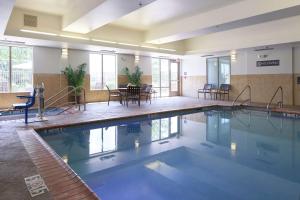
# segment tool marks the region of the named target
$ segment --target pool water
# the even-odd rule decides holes
[[[122,199],[127,200],[142,199],[146,200],[161,199],[188,199],[192,200],[207,199],[290,199],[300,200],[300,120],[275,116],[270,116],[265,112],[246,110],[210,110],[202,112],[194,111],[190,113],[168,114],[136,118],[128,120],[67,127],[40,131],[39,133],[50,146],[56,151],[102,200]]]

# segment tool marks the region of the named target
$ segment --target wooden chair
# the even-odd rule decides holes
[[[128,108],[128,101],[131,100],[132,100],[132,102],[138,101],[138,105],[140,106],[141,94],[141,88],[137,86],[129,86],[127,87],[126,98],[126,104]]]
[[[199,94],[204,94],[204,98],[206,99],[206,94],[210,94],[211,96],[211,90],[213,89],[213,85],[211,84],[205,84],[203,88],[204,89],[198,89],[198,100],[199,98]],[[211,97],[212,99],[212,96]]]
[[[217,94],[221,95],[220,96],[220,100],[222,95],[223,95],[223,100],[225,100],[225,96],[227,95],[227,100],[229,100],[229,93],[231,89],[231,85],[229,84],[221,84],[219,89],[218,90]]]
[[[108,93],[108,107],[109,105],[109,104],[111,97],[116,97],[120,98],[120,104],[123,104],[123,94],[122,96],[121,92],[114,90],[115,91],[110,90],[110,89],[106,84],[106,87],[108,91],[109,95]]]

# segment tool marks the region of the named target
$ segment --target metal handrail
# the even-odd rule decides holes
[[[61,94],[67,90],[71,89],[72,90],[76,88],[73,86],[68,86],[64,88],[54,95],[50,97],[46,100],[45,99],[45,104],[52,100],[54,98]]]
[[[233,100],[232,106],[234,106],[236,102],[243,93],[248,89],[249,89],[249,99],[248,99],[244,101],[243,102],[243,103],[239,105],[242,105],[246,102],[250,101],[248,102],[251,103],[251,86],[249,85],[247,85],[239,94],[234,101]]]
[[[72,86],[68,86],[71,87],[73,87],[73,89],[69,91],[62,96],[57,99],[51,103],[44,107],[44,111],[45,110],[56,103],[59,102],[59,101],[67,96],[70,96],[68,95],[74,92],[75,93],[74,97],[75,99],[74,103],[75,101],[75,106],[77,105],[76,94],[76,88]],[[58,96],[58,94],[62,93],[60,92],[56,94],[53,96]]]
[[[283,107],[283,90],[282,86],[279,86],[273,95],[271,99],[267,105],[267,110],[269,110],[270,106],[273,101],[273,100],[279,91],[280,89],[281,93],[281,100],[277,102],[277,106],[278,104],[280,109],[281,108]]]

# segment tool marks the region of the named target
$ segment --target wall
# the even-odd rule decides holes
[[[67,86],[67,81],[64,75],[60,74],[67,64],[71,64],[72,67],[75,67],[83,63],[87,63],[87,73],[84,84],[84,87],[86,91],[86,99],[88,102],[103,101],[107,100],[107,90],[90,90],[89,82],[90,78],[89,73],[89,52],[80,50],[68,50],[68,58],[61,58],[61,49],[54,48],[38,47],[34,47],[33,50],[33,85],[40,84],[42,81],[45,85],[45,98],[47,99]],[[128,83],[126,76],[123,74],[122,69],[125,67],[129,67],[131,71],[133,70],[135,65],[135,60],[133,55],[117,54],[118,78],[118,83],[123,84]],[[143,57],[141,56],[138,64],[141,68],[144,73],[142,77],[142,83],[151,84],[152,80],[151,73],[151,59],[148,57]],[[28,93],[0,93],[0,108],[8,108],[14,103],[23,102],[15,97],[18,95],[24,95]]]
[[[231,63],[231,80],[232,90],[230,95],[230,99],[233,100],[248,83],[252,89],[252,101],[260,103],[268,103],[275,91],[280,86],[282,86],[284,91],[284,103],[290,105],[300,105],[300,87],[295,84],[295,77],[300,74],[300,47],[293,48],[288,45],[276,45],[273,50],[263,51],[254,51],[254,48],[237,51],[237,59]],[[187,72],[187,76],[182,75],[183,95],[186,96],[196,97],[197,93],[196,94],[197,89],[202,88],[206,81],[205,77],[206,73],[206,59],[195,55],[193,56],[187,56],[183,59],[182,72]],[[272,60],[275,59],[280,59],[280,66],[256,67],[256,61],[261,60]],[[258,58],[258,55],[267,55],[267,58],[263,59]],[[241,97],[243,99],[247,98],[247,93]],[[275,101],[280,99],[275,98]]]
[[[206,82],[206,59],[199,56],[185,56],[183,60],[182,59],[181,78],[181,92],[182,96],[197,97],[197,91],[199,88],[203,88],[203,86]]]

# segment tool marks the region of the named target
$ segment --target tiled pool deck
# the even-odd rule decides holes
[[[84,123],[105,120],[117,119],[160,112],[172,111],[184,109],[190,109],[218,105],[227,106],[231,106],[231,102],[221,101],[198,100],[198,99],[183,97],[171,97],[152,100],[152,105],[143,101],[140,108],[135,104],[129,104],[128,108],[116,102],[112,102],[109,107],[106,103],[92,103],[87,105],[87,110],[70,114],[65,114],[47,117],[48,121],[31,123],[27,126],[24,125],[23,119],[5,120],[0,121],[0,199],[88,199],[98,199],[95,195],[80,179],[39,136],[35,133],[34,129],[57,127],[73,124]],[[30,196],[23,178],[40,173],[48,187],[49,192],[43,194],[32,198]],[[287,108],[293,112],[300,112],[292,108]]]

